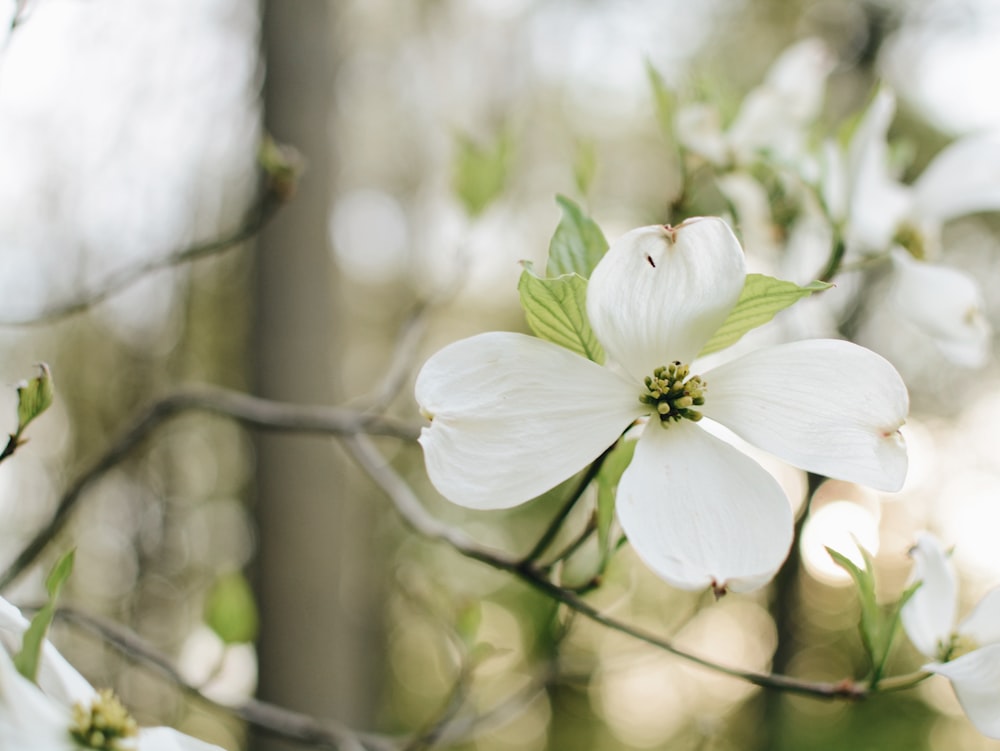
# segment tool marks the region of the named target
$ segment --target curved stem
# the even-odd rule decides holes
[[[933,673],[926,671],[917,671],[917,672],[881,679],[876,686],[869,686],[869,693],[888,693],[911,689],[934,675]]]

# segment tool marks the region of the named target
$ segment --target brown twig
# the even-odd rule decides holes
[[[162,423],[181,412],[200,411],[226,416],[248,426],[264,430],[332,435],[349,435],[360,433],[389,436],[405,440],[415,440],[419,427],[376,414],[367,414],[343,408],[282,403],[216,387],[199,387],[179,391],[154,403],[65,491],[47,524],[38,532],[0,576],[0,590],[4,589],[30,565],[63,527],[86,489],[108,471],[118,464],[147,436]]]

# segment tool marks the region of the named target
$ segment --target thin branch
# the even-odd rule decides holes
[[[606,458],[617,445],[617,441],[610,446],[593,462],[589,466],[575,488],[537,542],[523,560],[525,564],[531,563],[541,556],[557,536],[570,513],[591,483],[597,476]]]
[[[169,657],[152,646],[132,631],[115,622],[84,613],[74,608],[61,607],[56,610],[56,617],[99,637],[128,658],[158,671],[187,695],[215,708],[232,714],[256,728],[282,738],[309,745],[349,751],[396,751],[400,746],[399,740],[386,736],[356,731],[337,721],[320,719],[253,699],[234,705],[226,704],[210,699],[181,675]]]
[[[229,417],[246,426],[264,430],[332,435],[351,435],[361,433],[389,436],[405,440],[416,440],[420,427],[375,414],[368,414],[343,408],[312,405],[297,405],[268,400],[221,388],[199,387],[176,392],[154,403],[64,492],[51,518],[0,576],[0,590],[4,589],[32,563],[64,526],[86,489],[108,471],[118,464],[147,436],[161,424],[177,414],[187,411],[202,411]]]
[[[47,307],[37,313],[27,316],[0,317],[0,326],[23,327],[48,324],[85,311],[113,296],[143,278],[157,271],[175,267],[206,257],[219,254],[236,247],[258,234],[275,215],[283,203],[282,197],[271,190],[265,189],[237,228],[228,234],[210,241],[195,244],[158,258],[120,270],[110,276],[96,289],[86,291],[76,298]]]
[[[604,614],[572,592],[553,583],[538,569],[529,563],[511,560],[508,556],[491,552],[433,517],[425,510],[410,487],[386,461],[368,438],[354,434],[343,440],[359,464],[390,498],[403,519],[422,535],[446,542],[463,555],[514,575],[530,586],[593,621],[708,669],[728,675],[762,687],[822,698],[858,699],[868,694],[868,687],[848,679],[835,683],[807,681],[784,675],[742,670],[718,663],[677,647],[669,640]]]

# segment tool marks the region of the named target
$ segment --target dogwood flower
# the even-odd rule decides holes
[[[893,261],[889,304],[921,333],[929,337],[948,360],[967,367],[982,367],[988,358],[992,330],[984,314],[983,297],[977,282],[965,272],[931,262],[941,251],[943,225],[951,219],[974,212],[1000,209],[1000,184],[995,177],[1000,167],[1000,140],[993,136],[971,136],[959,139],[940,152],[911,186],[903,184],[891,173],[887,135],[895,110],[895,99],[890,89],[880,89],[863,117],[850,144],[848,159],[849,187],[847,236],[850,252],[855,255],[891,253]]]
[[[915,564],[910,580],[923,582],[902,609],[901,617],[904,629],[919,652],[935,660],[922,668],[948,678],[964,711],[976,728],[986,736],[1000,739],[1000,588],[991,590],[962,622],[956,625],[958,598],[957,578],[949,557],[936,537],[928,533],[921,533],[911,553]]]
[[[46,641],[42,649],[37,685],[23,677],[14,666],[11,654],[20,649],[21,639],[28,622],[13,605],[0,597],[0,748],[44,751],[223,751],[219,748],[166,727],[140,728],[110,691],[97,691]]]
[[[431,423],[420,435],[430,482],[450,501],[474,509],[500,509],[519,505],[564,481],[600,456],[636,421],[646,421],[633,458],[618,486],[617,513],[623,529],[640,558],[670,584],[685,589],[748,590],[766,584],[786,557],[792,537],[792,516],[787,498],[775,480],[754,461],[698,424],[702,417],[722,425],[750,443],[806,470],[893,491],[901,487],[908,459],[898,430],[907,413],[908,395],[900,377],[887,361],[860,346],[836,340],[803,341],[761,349],[697,375],[690,365],[735,305],[745,282],[744,253],[728,226],[718,218],[695,218],[676,227],[654,226],[632,230],[614,243],[592,273],[587,293],[587,312],[592,329],[613,362],[605,367],[549,342],[516,333],[486,333],[452,343],[427,360],[416,380],[416,399]]]
[[[719,113],[709,105],[700,103],[688,105],[677,112],[676,131],[680,142],[690,151],[718,166],[728,166],[752,163],[766,152],[782,163],[792,163],[803,153],[808,128],[819,114],[823,103],[826,80],[836,60],[822,41],[813,37],[796,42],[779,56],[769,70],[763,83],[748,93],[735,119],[726,131],[722,131]]]

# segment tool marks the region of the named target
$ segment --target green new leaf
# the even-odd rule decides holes
[[[827,547],[827,551],[837,565],[844,569],[854,581],[857,589],[861,608],[860,630],[863,643],[873,666],[878,663],[878,648],[881,641],[881,612],[877,602],[874,575],[870,554],[860,548],[866,565],[862,569],[841,553]]]
[[[637,443],[633,440],[622,440],[606,458],[597,476],[597,502],[596,525],[600,555],[600,572],[604,571],[616,544],[610,534],[614,516],[616,491],[621,477],[625,470],[632,460]]]
[[[735,343],[748,332],[771,321],[776,314],[811,294],[828,289],[834,285],[828,283],[816,281],[804,286],[760,274],[748,274],[742,292],[735,306],[727,318],[698,355],[707,355],[730,346]]]
[[[493,144],[482,145],[465,136],[459,136],[453,171],[453,190],[469,215],[475,217],[481,214],[503,191],[506,185],[508,175],[511,149],[509,139],[506,134],[501,134]]]
[[[546,273],[547,277],[556,277],[566,274],[577,274],[585,279],[589,277],[594,268],[608,250],[608,243],[598,225],[584,213],[580,207],[570,199],[560,195],[555,198],[564,214],[550,242]]]
[[[74,561],[75,551],[70,551],[59,560],[46,580],[46,588],[48,595],[48,602],[35,614],[23,635],[21,649],[13,658],[14,664],[20,674],[32,682],[36,680],[42,649],[46,635],[54,617],[56,600],[72,571]]]
[[[530,328],[539,337],[569,349],[597,363],[603,363],[604,351],[590,327],[586,312],[586,298],[587,280],[575,274],[567,274],[554,279],[541,279],[532,273],[530,265],[526,265],[518,284],[521,304]]]
[[[18,402],[17,412],[18,420],[17,435],[21,434],[30,422],[40,415],[52,404],[54,392],[51,371],[45,363],[39,363],[40,376],[24,382],[17,386]]]
[[[667,86],[662,76],[648,59],[646,65],[647,76],[653,96],[655,110],[658,121],[663,132],[672,143],[674,139],[674,121],[676,105],[674,94]]]
[[[597,158],[594,144],[590,141],[578,141],[574,161],[574,176],[577,188],[583,196],[587,196],[590,192],[597,168]]]
[[[848,558],[828,547],[826,549],[837,565],[847,571],[856,584],[861,607],[860,630],[863,644],[867,653],[871,667],[869,685],[871,689],[875,689],[882,677],[895,638],[900,628],[902,608],[921,584],[918,583],[908,588],[896,603],[882,608],[877,604],[873,561],[869,552],[859,546],[864,562],[864,568],[859,567]]]
[[[209,593],[205,609],[205,622],[220,638],[226,644],[238,644],[251,642],[256,638],[259,622],[259,618],[255,600],[250,585],[241,573],[231,573],[220,577],[215,583]]]

